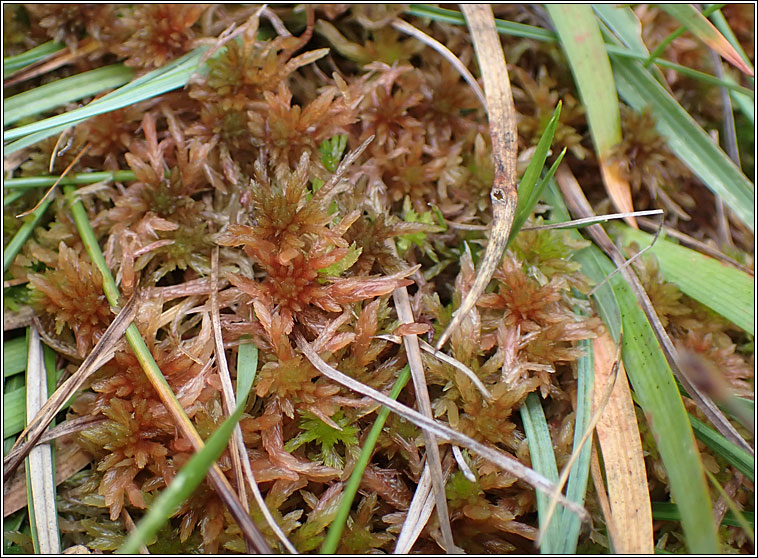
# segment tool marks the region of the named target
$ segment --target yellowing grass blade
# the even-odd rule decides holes
[[[696,36],[733,65],[749,76],[754,76],[754,71],[742,59],[739,54],[724,36],[692,4],[659,4],[658,6],[678,21]]]
[[[570,64],[575,81],[587,113],[588,121],[596,152],[599,158],[601,171],[606,190],[617,209],[621,212],[634,212],[629,183],[623,176],[618,164],[610,160],[611,148],[621,141],[620,116],[616,88],[610,63],[598,23],[590,5],[573,4],[551,5],[546,6],[555,26],[561,44]],[[627,222],[636,227],[636,220],[632,217],[628,217]]]
[[[620,364],[615,385],[602,415],[595,428],[602,452],[611,509],[616,525],[623,527],[616,530],[613,544],[615,552],[622,554],[654,554],[652,516],[642,447],[633,403],[623,364]],[[616,350],[615,344],[609,334],[605,334],[593,340],[595,359],[595,404],[596,408],[607,385],[611,380]]]

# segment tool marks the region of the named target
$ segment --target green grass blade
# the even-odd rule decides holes
[[[25,386],[18,387],[10,389],[7,383],[3,395],[3,437],[4,439],[17,434],[24,429],[26,422],[26,390]],[[69,400],[62,408],[67,409],[76,396],[72,396]],[[62,376],[62,371],[56,375],[55,382]]]
[[[621,140],[620,118],[617,95],[610,64],[597,21],[590,5],[570,4],[548,4],[546,8],[551,17],[570,65],[574,78],[585,108],[596,151],[601,158],[605,158],[611,148]]]
[[[636,110],[641,111],[649,106],[657,120],[657,129],[668,141],[670,147],[683,163],[693,171],[714,194],[722,198],[726,204],[750,230],[754,231],[754,186],[707,134],[663,87],[638,63],[631,60],[616,57],[613,63],[613,67],[619,92],[626,102]]]
[[[755,469],[753,457],[745,450],[727,439],[722,435],[706,424],[690,414],[689,418],[696,437],[717,454],[740,471],[753,482]]]
[[[257,372],[258,356],[258,348],[250,342],[246,342],[239,345],[238,349],[237,370],[237,377],[236,400],[240,401],[249,394]]]
[[[121,64],[114,64],[51,82],[11,97],[4,101],[4,122],[6,126],[26,117],[42,113],[57,107],[98,93],[105,90],[120,86],[129,81],[133,75],[133,70]]]
[[[19,229],[9,243],[5,248],[3,255],[4,260],[3,267],[4,272],[6,272],[18,253],[30,236],[35,227],[38,225],[54,198],[51,194],[32,214],[24,218],[24,223]]]
[[[652,502],[651,504],[654,519],[664,521],[681,521],[681,517],[677,504],[669,502]],[[741,527],[741,524],[731,511],[727,511],[721,525],[730,526]],[[743,516],[753,528],[755,524],[754,519],[754,512],[746,511],[741,512]]]
[[[622,357],[627,374],[635,395],[646,416],[668,475],[671,492],[683,511],[682,524],[688,549],[692,553],[718,553],[720,549],[717,533],[712,518],[710,499],[702,463],[699,456],[693,432],[674,377],[652,329],[630,288],[619,273],[609,280],[614,299],[599,295],[610,285],[604,285],[593,297],[599,312],[611,332],[616,340],[616,316],[620,316],[623,329]],[[612,263],[594,244],[575,253],[575,259],[582,264],[582,271],[595,282],[600,282],[615,269]],[[557,185],[551,185],[554,218],[568,220],[568,214],[557,193]]]
[[[344,530],[354,498],[358,490],[364,471],[370,460],[377,441],[390,412],[388,408],[382,406],[374,423],[365,441],[361,452],[345,488],[337,510],[337,514],[330,527],[320,550],[320,554],[335,554],[340,538]],[[390,393],[389,397],[396,400],[403,388],[410,378],[410,367],[406,365],[400,373]]]
[[[68,185],[83,185],[106,181],[124,182],[128,181],[137,180],[134,172],[129,170],[93,172],[75,174],[71,174],[61,179],[60,176],[43,176],[10,178],[5,180],[3,184],[4,188],[11,189],[28,189],[52,186],[57,180],[59,185],[63,186]]]
[[[577,450],[580,441],[589,424],[592,412],[594,377],[594,354],[592,340],[581,340],[578,344],[585,354],[577,360],[577,404],[574,432],[573,451]],[[584,505],[589,474],[591,451],[591,440],[588,440],[582,449],[579,457],[569,473],[566,494],[568,499]],[[556,510],[556,530],[562,534],[556,552],[562,554],[575,554],[581,527],[581,521],[576,515],[563,508]]]
[[[50,136],[67,127],[81,122],[91,117],[128,106],[184,86],[191,75],[197,70],[197,66],[205,50],[200,48],[163,67],[150,73],[83,107],[34,123],[4,132],[4,141],[16,140],[3,150],[6,155],[28,145],[28,141],[33,138],[35,142]]]
[[[553,482],[558,482],[558,473],[552,441],[539,397],[534,393],[530,393],[521,407],[520,411],[525,433],[529,443],[529,450],[533,469]],[[563,534],[557,521],[552,521],[543,537],[540,552],[544,554],[555,554],[562,545]],[[536,496],[540,527],[542,531],[545,518],[550,502],[550,496],[537,490]],[[563,514],[564,507],[556,507],[556,514]]]
[[[538,202],[543,196],[549,184],[562,161],[568,148],[564,147],[545,175],[529,194],[525,196],[524,209],[522,213],[522,219],[520,219],[518,213],[516,216],[518,228],[513,228],[510,236],[508,245],[509,247],[511,239],[515,238],[515,234],[523,225],[525,220],[531,213]],[[521,197],[519,197],[519,205],[521,205]]]
[[[151,544],[159,530],[177,510],[184,500],[189,498],[206,476],[209,470],[225,449],[236,425],[242,417],[250,387],[251,387],[254,374],[245,374],[244,385],[248,391],[238,390],[238,403],[234,412],[229,416],[206,442],[204,448],[193,456],[153,503],[149,510],[123,544],[116,552],[120,554],[135,554],[141,545]],[[257,351],[254,356],[257,362]],[[249,372],[249,367],[245,367]]]
[[[6,378],[24,371],[26,369],[27,353],[27,342],[25,337],[17,337],[9,341],[3,343],[3,377]]]
[[[545,41],[552,41],[556,40],[556,35],[551,31],[539,27],[497,19],[495,19],[496,29],[500,33],[518,37],[527,38]],[[415,16],[428,18],[439,21],[460,25],[465,25],[465,20],[461,12],[446,9],[426,4],[411,4],[406,11],[407,13]]]
[[[755,332],[755,317],[753,304],[755,292],[755,280],[746,273],[693,250],[664,239],[659,239],[650,250],[658,259],[660,269],[665,280],[676,284],[682,292],[718,313],[753,336]],[[625,244],[634,241],[642,248],[649,246],[653,239],[653,235],[621,225],[616,227]]]
[[[3,79],[7,78],[12,74],[40,60],[47,56],[63,49],[65,45],[53,41],[49,41],[18,55],[3,59]]]
[[[541,171],[546,161],[559,120],[562,104],[559,102],[551,118],[548,122],[539,140],[534,153],[521,179],[518,189],[519,194],[517,207],[508,242],[508,245],[516,235],[531,214],[541,196],[545,181],[538,186],[537,182]],[[557,164],[562,159],[563,153],[558,157]]]

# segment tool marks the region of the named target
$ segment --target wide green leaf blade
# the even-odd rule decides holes
[[[753,336],[755,332],[755,316],[753,303],[755,294],[755,284],[754,279],[742,271],[693,250],[664,239],[658,239],[650,250],[657,258],[661,272],[666,280],[676,284],[684,293],[718,313]],[[654,237],[647,233],[620,225],[617,229],[625,243],[635,242],[642,248],[649,247]]]

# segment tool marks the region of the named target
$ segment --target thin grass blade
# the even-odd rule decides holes
[[[519,183],[518,190],[518,201],[508,244],[509,245],[533,211],[543,192],[546,181],[541,181],[538,186],[539,177],[546,161],[559,120],[562,106],[560,100],[551,118],[548,122],[538,142],[534,153]],[[565,151],[556,158],[555,166],[560,163]]]
[[[530,393],[521,407],[520,411],[525,433],[529,443],[529,450],[533,469],[553,482],[558,482],[558,473],[552,441],[539,397],[534,393]],[[556,554],[560,546],[563,535],[557,522],[551,522],[546,532],[541,533],[542,543],[539,550],[543,554]],[[550,496],[538,492],[536,496],[540,530],[545,529],[546,514],[550,504]],[[561,513],[563,508],[556,510]]]
[[[127,538],[123,545],[117,550],[118,554],[135,554],[141,545],[151,544],[160,529],[178,509],[182,502],[189,498],[197,487],[205,478],[209,471],[226,447],[236,425],[242,417],[247,397],[247,393],[238,400],[237,407],[206,442],[202,450],[196,453],[179,472],[173,480],[153,503],[147,514],[139,523],[136,528]]]
[[[319,552],[323,554],[332,554],[336,553],[338,545],[346,524],[352,504],[361,482],[364,471],[370,460],[377,441],[389,414],[389,409],[382,407],[379,411],[376,419],[365,440],[360,454],[349,479],[345,486],[335,519],[330,526],[325,539]],[[407,364],[400,373],[389,395],[395,401],[410,378],[410,368]]]
[[[114,64],[51,82],[8,98],[4,102],[4,122],[6,126],[14,123],[23,118],[42,113],[67,103],[73,102],[109,89],[120,86],[128,82],[133,76],[133,70],[120,64]]]
[[[584,349],[584,355],[577,360],[577,396],[573,446],[572,451],[576,452],[586,430],[589,426],[592,410],[592,395],[594,388],[594,350],[590,340],[582,340],[578,343],[580,348]],[[579,457],[569,473],[566,496],[570,500],[584,506],[589,475],[591,451],[591,439],[581,450]],[[556,510],[556,530],[563,535],[557,552],[565,554],[575,554],[581,527],[581,522],[574,514],[564,509]]]
[[[30,236],[35,227],[38,225],[54,198],[50,196],[36,209],[30,215],[26,217],[23,224],[16,233],[3,251],[3,271],[6,272],[19,252]]]
[[[660,8],[678,21],[702,41],[717,52],[725,59],[743,72],[750,76],[754,75],[749,65],[745,63],[739,54],[729,42],[693,4],[657,4]]]
[[[690,414],[689,419],[693,429],[695,436],[717,454],[740,471],[753,482],[755,478],[755,463],[753,457],[745,450],[727,439],[708,425]]]
[[[69,126],[77,124],[89,118],[134,104],[184,86],[190,77],[197,69],[197,65],[204,52],[205,48],[199,48],[164,67],[149,73],[142,77],[83,107],[34,123],[4,132],[4,141],[17,140],[4,148],[5,155],[49,137]]]
[[[49,41],[20,54],[3,59],[3,77],[4,79],[10,76],[14,73],[50,55],[63,49],[64,45],[54,41]]]

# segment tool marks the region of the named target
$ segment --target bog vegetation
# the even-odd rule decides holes
[[[407,382],[413,343],[435,343],[472,287],[493,226],[490,194],[496,161],[484,99],[453,64],[454,60],[480,79],[486,60],[477,60],[472,34],[461,11],[425,5],[274,5],[10,4],[4,6],[4,456],[8,455],[28,421],[29,390],[55,391],[95,350],[106,355],[55,416],[53,457],[46,467],[30,456],[7,480],[3,549],[10,554],[81,546],[91,552],[144,547],[152,553],[245,552],[256,540],[231,509],[233,500],[247,510],[265,542],[275,552],[439,552],[453,543],[467,553],[535,552],[538,536],[544,552],[753,552],[754,213],[753,5],[715,6],[704,16],[694,8],[624,7],[493,5],[512,89],[518,135],[518,178],[522,178],[517,225],[484,293],[442,347],[446,360],[426,349],[420,357],[427,386]],[[585,522],[549,496],[465,445],[453,446],[437,432],[441,464],[431,458],[425,429],[325,375],[321,361],[363,384],[423,413],[419,390],[427,390],[434,420],[523,463],[553,483],[570,466],[565,496],[589,512]],[[141,522],[185,468],[197,468],[199,484],[141,536]],[[543,227],[583,216],[582,195],[597,214],[626,212],[626,219],[590,229]],[[106,347],[100,342],[118,310],[136,296],[135,330]],[[575,33],[586,29],[600,48],[591,54],[608,73],[580,67]],[[229,429],[204,467],[191,458],[224,423]],[[447,515],[431,512],[438,486],[428,476],[442,476]],[[585,445],[580,444],[599,407],[607,413]],[[56,488],[54,498],[35,493],[34,475]],[[658,231],[657,243],[608,280],[613,268],[649,246]],[[32,367],[38,332],[45,346],[42,365]],[[251,490],[254,477],[270,513],[267,518]],[[662,216],[630,216],[628,211],[662,209]],[[44,505],[58,521],[39,523]],[[654,312],[646,314],[638,301],[647,297]]]

